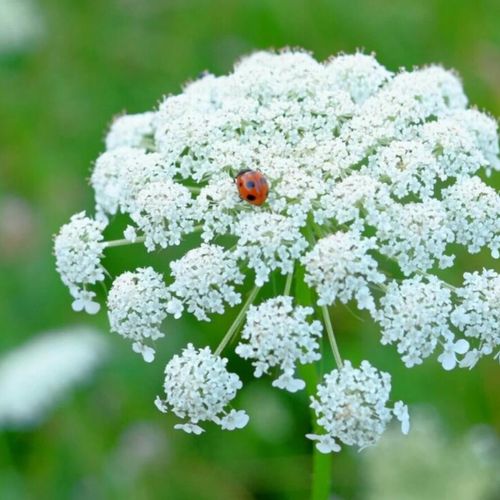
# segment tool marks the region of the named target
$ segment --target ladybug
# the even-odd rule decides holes
[[[247,169],[239,172],[234,179],[241,199],[244,200],[253,205],[260,206],[266,201],[269,191],[269,186],[266,177],[259,171]]]

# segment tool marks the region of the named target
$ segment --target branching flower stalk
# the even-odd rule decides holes
[[[445,370],[474,366],[483,356],[499,357],[500,276],[493,268],[464,273],[461,285],[452,285],[439,278],[439,270],[454,266],[455,251],[475,253],[485,249],[498,259],[500,246],[500,197],[485,179],[500,166],[496,120],[469,106],[458,76],[437,65],[392,74],[368,54],[339,55],[321,63],[303,51],[259,52],[241,60],[228,76],[207,75],[186,85],[181,94],[166,97],[156,111],[116,118],[106,136],[106,151],[97,158],[90,180],[96,199],[95,215],[75,214],[54,239],[57,268],[73,299],[73,310],[96,314],[101,306],[94,288],[107,277],[101,260],[108,248],[141,243],[150,252],[181,244],[191,232],[199,232],[202,242],[187,250],[184,256],[157,270],[146,266],[115,277],[106,302],[111,329],[129,341],[145,361],[153,362],[161,337],[168,351],[169,321],[188,314],[203,322],[239,306],[234,322],[214,352],[209,346],[213,339],[200,339],[201,348],[189,345],[169,361],[165,369],[164,396],[155,401],[161,411],[173,413],[183,421],[175,427],[199,435],[210,420],[228,431],[246,426],[249,419],[245,411],[232,409],[232,401],[243,384],[237,375],[228,371],[222,353],[240,335],[234,352],[252,364],[256,378],[274,373],[273,386],[293,393],[307,386],[300,376],[304,368],[321,360],[320,342],[323,335],[329,341],[336,364],[315,386],[310,405],[316,419],[310,437],[321,454],[340,450],[342,444],[362,449],[375,444],[392,418],[400,420],[403,433],[409,432],[408,408],[400,400],[390,405],[391,377],[364,360],[358,367],[342,357],[328,308],[339,302],[366,312],[380,328],[382,344],[394,344],[407,368],[435,357]],[[233,177],[245,169],[259,171],[269,181],[269,197],[260,207],[240,199]],[[117,212],[129,219],[122,239],[106,242],[104,234]],[[283,284],[283,294],[270,294],[270,280]],[[310,301],[295,292],[299,279]],[[245,292],[244,282],[253,281],[251,292]]]

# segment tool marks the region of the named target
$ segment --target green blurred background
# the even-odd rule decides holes
[[[173,430],[174,419],[161,415],[151,403],[161,387],[163,363],[190,338],[198,344],[217,342],[231,321],[223,317],[202,329],[189,319],[178,322],[162,345],[157,363],[147,367],[124,341],[109,334],[105,313],[90,317],[72,312],[68,295],[53,267],[52,236],[74,212],[93,209],[92,192],[87,182],[93,161],[103,149],[103,136],[113,116],[125,111],[135,113],[152,109],[164,94],[180,92],[183,83],[206,69],[219,75],[230,70],[235,59],[258,48],[301,46],[321,60],[339,51],[372,50],[389,69],[439,62],[460,72],[471,103],[500,116],[500,4],[498,0],[457,1],[365,0],[287,0],[34,0],[44,30],[31,46],[0,54],[0,352],[8,351],[41,331],[84,323],[99,327],[111,342],[112,355],[88,385],[76,391],[36,429],[2,432],[0,487],[0,499],[93,499],[110,498],[143,499],[306,499],[310,488],[311,444],[302,437],[310,427],[305,395],[289,395],[269,390],[268,380],[253,382],[247,365],[231,358],[230,364],[248,383],[240,398],[240,406],[246,406],[254,423],[240,432],[223,432],[211,428],[201,437],[194,438]],[[500,397],[498,365],[487,359],[473,371],[444,372],[434,360],[411,370],[405,369],[392,348],[380,348],[375,328],[354,318],[346,308],[334,309],[334,319],[343,353],[357,362],[364,357],[393,374],[393,395],[413,405],[431,403],[444,421],[442,432],[454,443],[479,423],[500,431]],[[363,455],[346,450],[334,457],[333,482],[337,499],[392,498],[390,492],[378,497],[372,491]],[[114,249],[108,261],[112,274],[145,260],[147,254],[138,249]],[[486,254],[458,260],[462,270],[496,265]],[[152,257],[157,266],[163,266],[183,249]],[[426,476],[417,470],[408,488],[415,492]],[[426,493],[425,499],[446,498],[438,494]],[[495,498],[490,492],[477,498]]]

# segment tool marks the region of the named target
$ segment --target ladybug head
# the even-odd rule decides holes
[[[251,172],[252,170],[248,168],[241,170],[234,176],[234,179],[236,179],[242,175],[248,172]]]

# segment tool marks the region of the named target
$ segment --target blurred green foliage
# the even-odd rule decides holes
[[[152,109],[164,94],[180,92],[182,83],[207,69],[217,74],[227,72],[238,57],[259,48],[299,46],[311,51],[321,60],[339,51],[351,52],[357,48],[376,52],[379,60],[391,69],[438,62],[459,72],[471,102],[500,116],[500,2],[496,0],[378,0],[285,0],[38,0],[46,33],[36,46],[23,53],[0,56],[0,220],[15,220],[0,244],[0,350],[5,351],[42,330],[90,321],[108,334],[105,314],[90,318],[71,311],[69,296],[53,268],[52,236],[74,212],[92,208],[92,192],[86,182],[94,159],[103,149],[102,137],[113,116],[124,111],[133,113]],[[40,428],[23,432],[4,432],[0,438],[0,499],[128,498],[134,499],[300,499],[308,496],[311,466],[311,446],[303,437],[310,424],[305,395],[289,395],[269,390],[266,381],[251,381],[249,367],[233,358],[229,362],[249,383],[241,398],[256,423],[240,432],[225,433],[211,429],[199,439],[173,431],[173,420],[158,413],[151,401],[161,389],[162,364],[189,339],[199,344],[218,341],[231,321],[227,316],[202,327],[188,320],[171,324],[157,363],[148,367],[117,337],[109,335],[114,355],[91,384],[68,400]],[[394,397],[411,403],[430,402],[440,411],[451,435],[458,435],[476,423],[486,423],[500,431],[498,364],[483,360],[475,370],[446,373],[434,362],[407,371],[391,348],[380,348],[376,328],[355,318],[344,306],[332,311],[343,354],[356,362],[368,357],[378,368],[392,372]],[[357,454],[346,451],[334,457],[333,480],[335,494],[342,498],[363,499],[363,470]],[[113,274],[145,259],[145,252],[136,249],[125,252],[113,248],[108,261]],[[496,265],[484,254],[459,262],[465,268]],[[182,248],[152,257],[159,267],[182,252]],[[6,210],[5,200],[13,202],[14,210]]]

